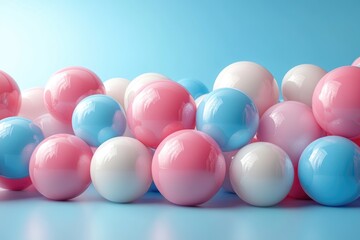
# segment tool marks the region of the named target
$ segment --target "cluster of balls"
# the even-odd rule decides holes
[[[213,197],[221,187],[230,192],[234,192],[244,201],[255,206],[271,206],[277,204],[287,196],[298,199],[312,199],[321,204],[333,206],[345,205],[357,199],[360,194],[360,125],[360,57],[350,66],[343,66],[328,72],[317,66],[309,64],[298,65],[287,72],[282,82],[283,101],[279,101],[279,88],[273,76],[267,69],[253,62],[236,62],[223,69],[219,74],[210,93],[203,83],[194,79],[183,79],[177,82],[157,73],[142,74],[131,81],[120,78],[113,78],[103,83],[95,73],[83,67],[70,67],[61,70],[52,75],[44,88],[31,88],[21,93],[15,81],[6,72],[0,71],[0,187],[11,190],[23,190],[32,184],[46,198],[54,200],[66,200],[74,198],[86,190],[91,182],[100,195],[113,202],[131,202],[139,198],[152,188],[156,188],[168,201],[180,205],[199,205]]]

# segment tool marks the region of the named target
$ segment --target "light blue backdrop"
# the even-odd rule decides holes
[[[260,63],[270,70],[279,82],[289,68],[302,63],[314,63],[328,70],[338,66],[350,64],[356,57],[360,56],[360,1],[354,0],[337,1],[333,0],[279,1],[258,0],[218,1],[198,1],[192,0],[172,1],[168,0],[86,1],[40,1],[0,0],[0,68],[14,77],[22,89],[38,85],[44,85],[50,75],[60,68],[71,65],[82,65],[95,71],[103,80],[117,76],[131,79],[144,72],[159,72],[169,76],[176,80],[185,77],[194,77],[203,81],[210,87],[221,69],[230,63],[241,60],[250,60]]]

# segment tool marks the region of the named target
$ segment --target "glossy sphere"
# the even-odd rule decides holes
[[[205,97],[206,95],[207,97],[207,94],[203,94],[205,95],[202,95],[195,99],[195,103],[197,108],[198,108],[200,104]]]
[[[315,118],[321,127],[327,132],[332,135],[337,135],[349,138],[356,137],[360,135],[360,86],[360,68],[352,66],[344,66],[331,71],[322,78],[315,89],[312,102],[312,107]]]
[[[359,147],[349,140],[345,138],[337,136],[328,136],[319,139],[310,144],[303,152],[300,159],[298,173],[301,184],[306,193],[315,201],[322,204],[332,206],[338,206],[345,205],[354,201],[360,196],[360,151]]]
[[[31,180],[29,176],[28,177],[20,178],[8,178],[1,176],[0,177],[0,188],[1,188],[14,191],[20,191],[25,189],[31,185]]]
[[[130,101],[134,100],[133,99],[141,89],[149,83],[153,82],[162,81],[167,81],[171,80],[167,77],[161,74],[157,73],[145,73],[138,76],[131,81],[128,86],[125,92],[124,101],[125,110],[127,110]]]
[[[97,94],[105,94],[105,89],[103,84],[97,75],[88,69],[81,67],[69,67],[61,70],[52,75],[46,85],[44,93],[44,98],[45,106],[52,115],[59,120],[65,122],[71,122],[72,113],[78,103],[84,98],[90,95]]]
[[[164,138],[174,132],[184,129],[194,129],[195,125],[196,109],[195,102],[191,96],[182,86],[175,82],[169,81],[159,81],[150,83],[141,90],[129,104],[127,111],[128,123],[131,130],[135,137],[147,146],[152,148],[156,148]]]
[[[74,134],[71,124],[63,122],[55,118],[50,114],[46,113],[42,115],[33,120],[34,124],[35,124],[40,127],[42,131],[45,138],[56,134],[65,133],[70,134]]]
[[[200,81],[196,79],[189,78],[185,78],[180,80],[179,79],[178,83],[187,89],[193,98],[196,99],[202,95],[207,94],[209,91],[205,85]]]
[[[225,161],[220,149],[214,140],[206,134],[195,130],[184,130],[172,134],[165,139],[159,146],[155,152],[152,164],[152,172],[155,184],[159,191],[166,199],[175,204],[182,205],[199,205],[209,200],[219,189],[223,182],[226,168]]]
[[[110,96],[102,95],[92,95],[82,100],[75,108],[72,118],[72,125],[75,135],[81,138],[90,145],[97,147],[109,139],[114,137],[121,136],[124,132],[126,128],[126,117],[119,103]]]
[[[33,120],[42,115],[47,113],[47,110],[45,106],[43,97],[44,93],[44,88],[38,87],[37,88],[33,88],[22,91],[21,97],[22,95],[21,106],[18,115],[18,116],[26,118]]]
[[[231,164],[229,173],[232,186],[237,195],[244,201],[252,205],[264,207],[275,205],[284,199],[290,190],[293,182],[294,174],[293,166],[289,157],[283,150],[274,144],[263,142],[258,142],[256,143],[252,143],[242,148],[235,156]]]
[[[29,161],[32,154],[35,148],[44,138],[40,128],[27,119],[19,117],[9,117],[11,118],[6,118],[0,121],[0,175],[6,178],[17,179],[24,178],[29,176]]]
[[[296,101],[304,103],[311,108],[312,106],[312,98],[314,90],[317,84],[320,80],[327,72],[323,69],[315,65],[309,64],[303,64],[296,66],[289,70],[284,77],[282,83],[282,92],[283,96],[286,101]]]
[[[152,156],[149,149],[145,147],[142,143],[135,139],[127,137],[119,137],[108,140],[98,148],[94,154],[91,164],[91,178],[96,190],[98,191],[101,196],[111,201],[124,203],[136,200],[147,192],[152,182],[151,168]]]
[[[11,76],[4,72],[0,70],[0,120],[4,118],[17,115],[19,111],[21,103],[21,94],[18,86],[14,79]]]
[[[258,140],[261,141],[273,143],[283,149],[289,156],[292,161],[295,171],[294,184],[289,194],[291,197],[303,199],[308,197],[302,189],[297,176],[297,168],[299,159],[302,152],[310,143],[319,138],[325,136],[325,132],[320,127],[317,123],[313,115],[310,107],[303,103],[292,101],[287,101],[285,102],[279,103],[273,106],[266,111],[261,118],[257,134]]]
[[[119,104],[122,106],[123,110],[124,108],[124,98],[127,87],[129,85],[130,81],[126,79],[122,78],[113,78],[104,82],[105,92],[106,90],[106,95],[110,96],[120,103]]]
[[[234,191],[231,185],[230,179],[229,176],[229,171],[231,163],[238,151],[239,150],[233,150],[235,151],[227,152],[223,152],[223,154],[225,159],[226,165],[226,172],[223,184],[222,186],[225,191],[232,193],[234,193]]]
[[[240,148],[248,143],[256,133],[259,122],[259,116],[255,105],[249,97],[240,91],[229,88],[223,88],[215,90],[207,95],[200,104],[197,111],[196,122],[196,128],[200,131],[202,131],[208,134],[218,143],[222,150],[227,152]]]
[[[241,62],[236,62],[228,66],[221,71],[217,77],[214,84],[213,89],[215,90],[221,88],[234,88],[239,90],[243,92],[249,96],[254,101],[256,106],[258,109],[260,116],[271,106],[277,103],[279,96],[279,92],[277,83],[272,75],[268,70],[256,63],[252,62],[243,61]]]
[[[352,66],[360,67],[360,57],[355,60],[354,61],[352,64]]]
[[[67,134],[58,134],[50,137],[41,142],[35,150],[30,161],[30,176],[34,186],[39,192],[47,198],[54,200],[66,200],[71,199],[79,195],[86,190],[90,183],[90,163],[92,156],[92,152],[89,146],[81,139],[75,136]]]

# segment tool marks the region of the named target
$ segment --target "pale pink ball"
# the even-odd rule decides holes
[[[74,135],[64,134],[58,134],[47,138],[38,145],[34,151],[31,158],[29,167],[30,177],[36,189],[48,199],[57,200],[66,200],[71,199],[79,195],[85,191],[91,182],[90,175],[90,162],[93,154],[91,148],[82,140]]]
[[[303,103],[292,101],[287,101],[277,104],[268,109],[263,115],[260,120],[257,136],[258,140],[260,141],[273,143],[283,149],[289,156],[293,164],[295,171],[294,182],[291,190],[289,196],[296,198],[308,198],[307,196],[301,187],[297,175],[297,170],[298,162],[302,152],[310,143],[319,138],[325,136],[326,133],[320,128],[313,115],[311,108]]]
[[[225,175],[226,168],[224,158],[218,145],[211,137],[204,133],[194,130],[183,130],[172,134],[163,141],[156,150],[153,158],[152,167],[152,173],[154,182],[160,193],[169,201],[175,204],[182,205],[198,205],[207,201],[215,195],[222,185]]]
[[[124,110],[124,98],[126,90],[130,82],[130,81],[124,78],[112,78],[110,79],[105,81],[104,84],[106,95],[113,97],[123,108]]]
[[[68,67],[58,71],[53,75],[50,78],[46,85],[44,93],[44,98],[45,106],[52,115],[59,120],[65,122],[71,122],[72,114],[76,106],[81,100],[90,95],[97,94],[104,94],[105,90],[104,86],[99,77],[93,72],[83,67]]]
[[[319,82],[314,91],[312,102],[312,107],[315,118],[321,127],[327,132],[332,135],[337,135],[349,138],[354,138],[360,136],[360,68],[353,66],[344,66],[335,69],[326,74]]]
[[[20,90],[17,84],[13,78],[9,75],[3,71],[0,70],[0,120],[4,118],[17,115],[19,111],[21,103],[21,95]]]
[[[178,83],[170,81],[159,81],[149,83],[141,89],[129,104],[127,111],[127,121],[133,135],[145,145],[152,148],[156,148],[162,140],[172,133],[184,129],[195,129],[196,107],[195,102],[187,90]]]
[[[360,67],[360,57],[355,60],[354,61],[352,64],[352,66]]]
[[[56,134],[65,133],[70,134],[74,134],[71,123],[63,122],[53,117],[54,116],[48,113],[46,113],[42,115],[33,120],[34,123],[38,126],[39,126],[43,133],[45,138]]]
[[[45,106],[44,101],[43,94],[44,96],[44,88],[40,87],[35,87],[37,88],[32,88],[22,91],[22,97],[21,106],[18,115],[19,116],[33,120],[42,115],[48,112]]]

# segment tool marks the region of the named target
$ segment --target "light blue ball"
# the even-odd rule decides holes
[[[29,176],[29,162],[32,154],[37,145],[44,139],[41,129],[30,120],[22,117],[11,117],[0,120],[0,175],[12,179],[24,178]]]
[[[323,205],[336,206],[346,205],[357,199],[360,195],[360,150],[358,146],[351,141],[345,138],[337,136],[327,136],[316,140],[309,145],[303,152],[300,158],[298,168],[298,174],[300,182],[305,192],[315,201]]]
[[[203,99],[198,108],[196,118],[196,127],[197,129],[210,135],[219,145],[224,152],[232,151],[240,148],[248,143],[252,139],[256,132],[259,124],[259,116],[258,111],[253,101],[245,94],[239,90],[228,88],[221,88],[210,93]]]
[[[97,147],[107,140],[112,138],[123,135],[126,128],[126,118],[123,110],[119,103],[111,97],[106,95],[102,95],[92,95],[83,99],[76,107],[72,116],[72,125],[75,135],[79,137],[92,146]]]
[[[184,87],[191,95],[193,98],[194,100],[202,95],[207,94],[209,91],[205,85],[200,81],[196,79],[189,78],[185,78],[178,81],[178,83]]]

